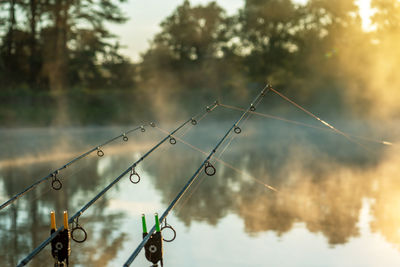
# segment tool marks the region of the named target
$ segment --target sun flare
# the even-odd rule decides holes
[[[374,12],[372,8],[371,7],[371,0],[359,0],[356,2],[359,8],[359,12],[362,19],[363,29],[367,31],[370,31],[374,29],[374,28],[371,21],[371,16],[372,16]]]

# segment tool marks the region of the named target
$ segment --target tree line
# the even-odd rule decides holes
[[[372,0],[372,6],[375,10],[372,20],[375,31],[363,31],[362,23],[355,0],[310,0],[304,5],[298,5],[289,0],[246,0],[243,7],[235,14],[229,15],[215,1],[204,5],[193,5],[187,0],[183,1],[160,25],[162,30],[151,40],[149,49],[142,54],[140,63],[133,63],[121,54],[118,39],[106,28],[106,23],[125,23],[128,16],[121,11],[121,4],[127,0],[3,0],[0,4],[0,78],[2,91],[24,88],[31,92],[55,92],[77,90],[97,91],[101,89],[108,91],[124,90],[149,96],[160,95],[164,98],[181,99],[193,93],[204,95],[246,97],[246,88],[259,86],[267,81],[285,90],[304,103],[319,105],[321,110],[333,103],[344,111],[350,110],[364,112],[370,102],[389,103],[398,98],[395,90],[400,82],[395,70],[400,64],[400,53],[397,48],[400,30],[400,3],[396,0]],[[393,92],[391,99],[384,99],[374,90],[379,85]]]
[[[76,86],[81,87],[94,88],[106,86],[111,87],[132,87],[132,81],[119,77],[121,71],[130,71],[131,67],[127,59],[121,56],[119,52],[119,45],[115,37],[106,27],[105,23],[123,23],[128,19],[123,15],[119,5],[126,0],[103,0],[99,1],[83,0],[9,0],[1,2],[1,21],[0,76],[3,88],[11,88],[26,87],[32,90],[67,90]]]

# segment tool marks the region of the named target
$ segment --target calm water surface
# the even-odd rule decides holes
[[[164,266],[400,266],[400,161],[399,150],[396,146],[388,147],[361,141],[362,146],[351,142],[341,136],[331,133],[258,118],[250,118],[243,127],[243,133],[235,137],[221,157],[225,164],[216,161],[217,175],[209,177],[202,174],[168,217],[168,221],[176,230],[178,235],[173,243],[164,243]],[[140,164],[137,170],[143,180],[137,185],[131,184],[126,176],[81,216],[79,222],[88,232],[88,240],[81,244],[72,242],[71,266],[121,266],[141,241],[141,214],[145,212],[149,225],[153,222],[153,214],[164,210],[205,158],[203,154],[178,141],[174,146],[167,143]],[[93,154],[62,171],[59,176],[64,186],[60,191],[51,190],[50,182],[45,182],[16,202],[0,212],[0,266],[14,266],[49,235],[50,211],[56,210],[58,227],[62,221],[62,212],[67,209],[71,216],[165,135],[155,128],[149,128],[145,133],[137,132],[130,134],[128,143],[119,140],[104,148],[105,156],[100,158]],[[19,191],[86,150],[103,141],[130,128],[128,127],[95,128],[0,130],[0,198],[2,203]],[[231,125],[230,118],[215,122],[207,118],[183,136],[186,141],[208,153]],[[355,133],[378,137],[389,133],[383,129],[372,130],[363,124],[338,123],[344,129]],[[51,266],[53,261],[48,246],[28,266]],[[149,266],[142,252],[132,266]],[[389,139],[394,140],[399,131],[391,129]],[[177,125],[159,125],[168,130],[174,129]],[[276,187],[278,192],[267,189],[263,183]]]

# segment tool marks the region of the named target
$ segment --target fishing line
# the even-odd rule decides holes
[[[203,120],[215,109],[219,106],[219,102],[217,100],[212,107],[206,107],[207,112],[203,114],[200,118],[196,120],[197,116],[193,117],[191,121],[191,125],[178,137],[175,135],[170,135],[173,137],[179,140],[183,140],[180,138],[183,138],[190,130],[194,128],[194,126],[198,124]],[[184,203],[186,203],[197,189],[199,187],[199,183],[197,183],[195,188],[191,191],[191,193]],[[168,134],[171,134],[168,131],[164,130],[157,126],[154,127],[157,129],[161,132]],[[172,146],[168,146],[167,148],[164,147],[163,151],[168,151],[171,147]],[[200,177],[201,181],[205,180],[203,175]],[[178,214],[184,204],[182,204],[178,212]]]
[[[181,140],[189,131],[193,129],[195,125],[200,124],[200,122],[208,116],[211,111],[212,111],[219,105],[214,105],[216,106],[211,107],[209,112],[206,113],[202,115],[200,119],[196,120],[195,124],[194,122],[193,124],[193,119],[197,118],[195,117],[191,120],[191,124],[186,131],[185,131],[178,137],[175,135],[170,134],[168,131],[164,130],[163,130],[157,126],[154,127],[162,133],[165,133],[170,135],[178,140]],[[170,150],[172,146],[165,146],[161,148],[162,153],[163,152],[166,152]],[[149,165],[147,165],[147,167],[151,166],[151,164]],[[196,190],[196,189],[197,188],[193,189]]]
[[[208,109],[208,107],[206,108],[207,112],[209,109],[209,112],[202,115],[200,119],[198,119],[195,123],[191,122],[192,125],[185,131],[184,131],[180,137],[175,136],[176,139],[181,140],[193,127],[199,123],[204,119],[205,119],[207,115],[217,107],[219,106],[219,102],[217,100],[214,104],[216,105]],[[180,212],[183,207],[188,201],[191,197],[197,190],[199,186],[204,180],[205,175],[201,175],[200,180],[195,186],[195,187],[190,193],[190,194],[184,201],[180,206],[177,212],[178,213]],[[170,134],[168,131],[164,130],[159,127],[156,126],[155,128],[161,132],[168,134]],[[194,145],[193,148],[195,148]]]
[[[202,115],[201,115],[200,119],[196,120],[197,115],[191,119],[191,123],[189,127],[184,131],[182,133],[179,138],[175,133],[174,135],[165,130],[164,130],[159,127],[155,125],[154,129],[155,128],[161,132],[167,134],[172,135],[170,136],[180,140],[182,138],[191,130],[211,113],[214,109],[218,107],[219,103],[216,101],[212,107],[208,107],[207,105],[206,110],[207,112]],[[166,149],[169,150],[170,146]]]
[[[273,191],[278,192],[278,190],[272,186],[265,183],[261,180],[252,176],[249,174],[235,167],[231,164],[223,160],[219,157],[213,155],[213,159],[215,159],[215,161],[220,163],[236,172],[249,178],[269,189]],[[177,140],[196,151],[205,155],[208,153],[202,150],[198,147],[178,137],[176,137]],[[169,133],[165,130],[158,127],[154,127],[157,129],[167,134]]]
[[[206,109],[207,112],[202,115],[201,115],[199,119],[196,119],[197,117],[192,118],[191,122],[191,126],[185,131],[184,130],[181,137],[185,136],[193,127],[194,126],[201,122],[204,118],[208,116],[208,114],[212,112],[213,110],[219,106],[219,102],[217,101],[215,101],[213,106],[211,107],[207,106]]]
[[[236,123],[236,126],[240,123],[243,118],[248,114],[248,112],[252,110],[254,106],[258,104],[261,100],[261,98],[265,96],[268,91],[272,88],[269,84],[265,86],[260,95],[260,97],[258,97],[251,103],[249,108],[245,111]],[[256,104],[253,104],[254,103]]]
[[[41,192],[37,195],[31,199],[28,200],[27,203],[35,202],[42,198],[45,195],[52,190],[51,189],[50,187],[46,187],[48,188],[46,189],[45,190]]]
[[[205,159],[203,162],[191,177],[175,198],[170,204],[164,212],[158,221],[161,223],[165,220],[171,210],[175,207],[177,203],[187,191],[188,189],[193,183],[202,169],[207,170],[207,167],[210,167],[209,161],[216,152],[221,145],[226,139],[229,134],[238,124],[247,113],[250,109],[251,105],[242,115],[228,130],[225,134],[220,140],[214,148]],[[150,238],[152,234],[156,231],[156,226],[155,224],[147,234],[132,254],[128,259],[123,266],[125,267],[129,266],[134,260],[143,248]],[[263,89],[259,95],[258,94],[253,103],[255,103],[259,98],[265,96],[266,88],[271,86],[268,85],[267,87]]]
[[[176,214],[180,214],[183,208],[188,202],[204,181],[205,175],[199,173],[200,177],[199,180],[194,180],[196,181],[193,183],[197,182],[197,184],[195,184],[193,189],[190,191],[188,196],[183,201],[179,207],[177,208],[176,213]],[[193,186],[194,185],[191,185],[188,190],[190,190]],[[183,199],[185,196],[184,194]]]
[[[250,107],[248,110],[247,114],[245,114],[245,118],[243,124],[242,122],[243,127],[251,116],[252,115],[251,112],[256,110],[256,106],[260,103],[261,99],[261,98],[252,103],[251,103]],[[238,127],[234,129],[234,132],[237,134],[232,134],[232,136],[229,141],[218,156],[218,158],[221,158],[224,153],[230,145],[236,136],[241,133],[242,129]],[[263,93],[263,95],[264,97],[269,90],[271,86],[267,85],[265,93]],[[242,111],[246,111],[244,108]]]
[[[220,158],[223,154],[227,148],[231,143],[235,137],[235,135],[232,135],[229,140],[225,146],[221,151],[219,155],[216,157]]]
[[[230,145],[235,137],[238,135],[236,134],[232,134],[232,136],[229,141],[219,155],[218,158],[221,158],[224,153]],[[249,114],[244,121],[242,125],[243,125],[244,128],[244,126],[249,118],[250,118],[251,114]]]
[[[194,128],[194,126],[198,125],[204,119],[217,107],[218,107],[218,102],[216,101],[212,107],[208,107],[207,105],[206,110],[207,112],[202,115],[201,115],[200,119],[196,120],[197,115],[191,119],[191,123],[187,129],[179,136],[181,137],[177,137],[177,134],[174,135],[165,130],[163,130],[157,126],[155,125],[154,127],[162,133],[167,133],[165,134],[172,135],[170,136],[179,140],[185,136],[188,132]],[[173,146],[169,146],[161,148],[161,151],[165,152],[169,150]]]
[[[51,192],[52,187],[50,186],[51,187],[46,187],[47,189],[43,191],[40,192],[38,196],[37,194],[33,199],[29,199],[27,202],[28,203],[33,201],[37,201],[42,199],[44,195],[46,195],[50,190]],[[88,167],[89,166],[81,166],[78,168],[74,169],[74,171],[66,176],[63,177],[71,177],[82,171],[84,169]]]
[[[138,160],[129,167],[116,178],[107,186],[92,199],[88,202],[77,212],[73,216],[68,219],[68,224],[74,224],[78,227],[80,227],[78,223],[79,217],[91,206],[112,187],[124,177],[125,175],[134,170],[137,165],[141,162],[148,156],[157,149],[165,142],[170,139],[172,134],[174,134],[180,130],[186,125],[191,122],[193,118],[190,118],[179,126],[173,131],[160,141],[148,151]],[[23,259],[17,266],[24,266],[34,257],[48,245],[60,232],[64,230],[64,226],[62,226],[52,233],[51,236],[44,241]],[[155,125],[153,123],[153,128]]]
[[[243,126],[244,126],[246,122],[251,116],[252,112],[256,110],[257,105],[261,102],[262,98],[258,98],[252,103],[250,105],[246,113],[242,115],[241,119],[239,121],[245,117],[246,117],[244,121]],[[235,137],[235,135],[233,135],[225,147],[219,155],[218,157],[221,158],[226,149],[227,149]],[[271,85],[267,85],[263,90],[261,96],[264,97],[268,91],[272,88]],[[241,132],[241,128],[238,127],[234,129],[234,131],[236,134],[240,134]],[[245,109],[242,109],[242,111],[246,111]],[[220,102],[219,105],[221,105]]]
[[[323,120],[309,111],[304,108],[287,97],[274,89],[272,87],[269,89],[285,100],[291,104],[304,112],[310,116],[317,120],[324,125],[334,131],[343,136],[351,142],[352,142],[362,147],[368,151],[373,152],[375,151],[373,151],[364,145],[358,142],[345,133],[339,130],[327,122]]]
[[[277,192],[279,191],[275,188],[252,176],[245,172],[222,160],[221,157],[233,140],[237,135],[230,132],[231,137],[229,141],[218,156],[214,156],[213,159],[214,159],[225,166],[235,171],[236,172],[248,177],[256,182],[273,191]],[[176,137],[177,140],[188,146],[194,150],[201,153],[205,155],[207,155],[207,153],[199,148],[185,141],[181,138]],[[250,117],[252,112],[253,111],[248,111],[248,113],[242,124],[244,126]],[[167,131],[156,126],[155,128],[160,131],[165,132],[163,133],[169,134],[168,131]],[[257,101],[255,105],[251,103],[251,107],[255,108],[256,106],[261,101]],[[247,111],[244,108],[243,111]],[[222,106],[224,105],[220,104],[218,104]]]
[[[269,114],[252,111],[249,113],[253,114],[266,118],[273,119],[281,121],[288,123],[306,127],[315,129],[320,130],[332,132],[338,134],[336,131],[333,131],[329,128],[318,126],[313,125],[293,120],[288,119],[281,117]],[[383,140],[380,140],[362,136],[346,133],[349,136],[367,141],[371,142],[388,146],[391,146],[396,145],[395,143]],[[244,111],[244,109],[239,107],[234,106],[221,103],[220,102],[220,106],[228,109],[240,111]]]
[[[0,206],[0,211],[23,196],[24,195],[42,183],[50,178],[54,178],[61,170],[65,169],[69,166],[78,161],[84,158],[96,150],[99,157],[103,156],[104,153],[101,148],[118,139],[122,137],[124,141],[128,141],[127,134],[138,130],[140,129],[144,133],[146,124],[142,125],[132,129],[124,133],[112,138],[101,144],[78,156],[62,166],[41,179],[35,182],[20,192],[16,194]]]

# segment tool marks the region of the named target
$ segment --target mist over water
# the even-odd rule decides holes
[[[178,233],[177,240],[164,246],[166,266],[400,266],[400,192],[399,174],[400,115],[399,70],[400,0],[372,0],[371,32],[363,30],[355,0],[309,0],[298,6],[299,1],[281,0],[245,0],[236,12],[227,12],[215,2],[182,1],[162,23],[138,62],[134,63],[120,54],[122,47],[107,26],[111,22],[122,23],[133,14],[125,14],[120,1],[29,1],[2,1],[0,20],[0,85],[0,202],[4,201],[85,151],[146,121],[155,120],[159,128],[169,131],[215,101],[235,107],[220,106],[196,126],[189,125],[177,135],[177,145],[165,143],[135,168],[142,180],[138,185],[130,183],[127,175],[80,217],[79,222],[88,232],[88,241],[82,244],[72,242],[71,266],[121,266],[142,239],[140,215],[145,212],[149,223],[155,211],[161,214],[224,134],[251,100],[269,82],[277,92],[269,92],[257,108],[264,116],[252,115],[240,125],[243,133],[230,135],[210,162],[216,167],[216,175],[209,177],[202,172],[168,217],[168,221]],[[129,134],[129,141],[118,140],[102,148],[105,156],[97,157],[95,152],[58,173],[63,186],[60,191],[51,190],[49,179],[0,212],[0,266],[14,266],[50,235],[50,211],[56,211],[57,226],[61,225],[64,209],[71,216],[165,136],[158,128],[148,127],[145,133],[139,131]],[[32,260],[29,266],[50,266],[54,263],[47,247]],[[134,266],[148,266],[142,251]],[[314,116],[287,100],[278,91],[312,112]],[[282,121],[265,118],[272,115],[285,117]]]
[[[220,158],[228,165],[212,160],[217,171],[215,176],[210,177],[202,173],[167,219],[178,233],[176,241],[165,244],[164,263],[175,266],[266,266],[265,256],[273,266],[377,266],[380,262],[385,266],[397,266],[400,262],[400,233],[398,169],[400,159],[397,146],[386,146],[362,141],[360,146],[335,133],[297,126],[252,115],[242,127],[243,132],[235,137]],[[79,221],[88,233],[88,241],[82,244],[72,242],[71,263],[75,266],[121,266],[141,241],[140,215],[145,212],[149,223],[155,212],[162,213],[206,156],[178,141],[175,146],[167,142],[136,168],[142,179],[138,185],[131,184],[126,176],[82,215]],[[67,209],[71,216],[164,136],[159,130],[149,127],[146,132],[133,132],[126,143],[120,140],[103,149],[105,156],[100,158],[93,154],[62,171],[59,176],[63,184],[62,190],[56,192],[50,188],[50,182],[46,182],[0,212],[1,243],[4,247],[0,253],[0,261],[7,266],[14,266],[35,247],[48,237],[50,232],[50,210],[56,210],[57,226],[62,222],[62,212]],[[80,153],[131,127],[93,127],[89,128],[1,130],[0,135],[3,141],[0,158],[0,194],[2,202]],[[237,114],[220,107],[182,137],[187,142],[208,153],[231,125]],[[373,127],[370,121],[338,120],[329,122],[348,133],[396,141],[394,134],[400,129],[390,126],[392,136],[384,135],[385,129]],[[30,266],[40,266],[53,264],[48,246],[32,262]],[[142,253],[133,266],[148,266]],[[170,130],[177,126],[178,122],[171,124],[156,124],[163,129]],[[274,192],[259,183],[256,179],[279,190]]]

